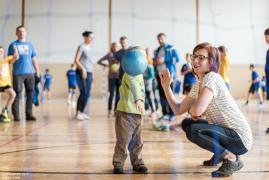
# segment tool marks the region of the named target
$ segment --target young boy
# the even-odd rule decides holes
[[[145,91],[143,76],[143,73],[135,76],[128,75],[127,73],[124,73],[121,84],[120,89],[120,99],[117,105],[116,118],[115,124],[116,136],[117,139],[114,151],[113,159],[114,173],[117,174],[123,174],[123,169],[124,163],[127,157],[126,147],[128,146],[128,149],[130,153],[130,158],[134,171],[141,173],[147,173],[147,169],[143,162],[141,153],[143,145],[141,132],[142,128],[142,116],[145,111],[144,107]],[[129,50],[125,53],[125,56],[132,51],[141,51],[136,47]]]
[[[71,64],[71,68],[67,71],[66,75],[68,80],[68,104],[72,104],[73,98],[74,97],[77,84],[76,75],[76,69],[75,71],[76,67],[75,64]]]
[[[257,93],[259,98],[260,104],[260,106],[263,102],[263,98],[260,89],[259,91],[260,87],[260,79],[259,75],[257,71],[255,71],[255,67],[254,64],[250,64],[249,69],[253,72],[251,73],[252,81],[252,82],[248,93],[247,100],[245,104],[246,105],[248,105],[249,101],[249,100],[253,94]]]
[[[10,119],[8,115],[8,108],[13,102],[16,96],[16,94],[14,90],[13,90],[11,86],[11,82],[9,66],[10,63],[14,63],[19,57],[17,48],[16,47],[12,47],[14,48],[14,55],[12,56],[5,56],[4,53],[4,48],[0,46],[0,92],[3,92],[7,94],[8,96],[7,102],[6,102],[5,106],[2,111],[2,114],[0,114],[0,120],[3,122],[10,122]]]
[[[47,93],[47,97],[49,101],[51,99],[51,95],[50,88],[51,90],[52,78],[53,80],[51,73],[50,75],[50,71],[47,67],[47,69],[45,69],[45,73],[43,79],[44,77],[43,90],[43,101],[46,95],[46,91]]]

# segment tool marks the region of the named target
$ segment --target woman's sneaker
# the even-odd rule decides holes
[[[222,165],[220,166],[218,170],[212,172],[212,177],[226,177],[230,176],[235,172],[240,170],[244,166],[243,163],[237,155],[237,160],[235,161],[231,161],[226,159],[224,160],[223,161]]]
[[[84,119],[85,120],[89,120],[90,118],[87,114],[83,113],[82,114],[82,115]]]
[[[83,121],[84,119],[84,117],[82,113],[77,113],[76,118],[78,120],[79,120]]]
[[[225,151],[225,152],[222,153],[219,158],[218,157],[217,159],[215,155],[212,156],[210,160],[207,160],[203,162],[203,165],[206,166],[215,166],[223,161],[225,156],[229,153]]]

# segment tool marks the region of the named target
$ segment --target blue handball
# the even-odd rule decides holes
[[[124,71],[128,74],[132,76],[137,76],[135,75],[143,74],[144,73],[146,69],[148,64],[147,63],[146,54],[142,51],[144,50],[138,49],[130,49],[132,50],[128,50],[124,55],[121,64]]]

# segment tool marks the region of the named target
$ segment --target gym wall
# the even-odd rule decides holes
[[[50,67],[54,78],[53,92],[55,96],[64,96],[66,92],[66,86],[62,86],[66,82],[65,73],[69,66],[73,61],[76,49],[82,41],[81,33],[85,30],[90,30],[95,32],[95,38],[93,44],[93,49],[97,60],[108,51],[108,0],[25,0],[26,4],[26,9],[25,24],[28,34],[28,40],[33,43],[38,53],[38,57],[41,64],[42,68]],[[263,73],[263,65],[265,62],[265,54],[267,47],[264,41],[264,29],[269,26],[268,22],[269,16],[269,1],[265,0],[251,0],[247,1],[243,0],[199,0],[200,17],[199,40],[201,42],[207,41],[216,46],[225,45],[229,51],[231,62],[231,70],[230,75],[232,83],[232,92],[235,97],[241,97],[245,96],[246,88],[250,74],[248,68],[249,63],[253,63],[259,66],[260,73]],[[181,61],[179,67],[185,62],[185,52],[191,52],[196,43],[195,30],[195,0],[112,0],[112,41],[118,41],[119,37],[123,35],[127,36],[131,45],[138,45],[155,49],[158,45],[156,39],[156,35],[160,32],[164,32],[168,35],[169,42],[177,48],[181,57]],[[0,44],[7,48],[10,42],[15,40],[15,29],[21,22],[21,0],[0,0]],[[96,66],[95,71],[95,84],[93,90],[93,95],[100,96],[105,93],[106,83],[105,73],[101,67]]]

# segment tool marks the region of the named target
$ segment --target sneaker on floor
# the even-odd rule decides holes
[[[176,116],[172,115],[170,115],[169,120],[170,121],[175,121],[176,120]]]
[[[223,155],[217,159],[216,158],[214,154],[211,158],[211,159],[204,161],[203,160],[203,165],[206,166],[215,166],[222,162],[224,159],[223,159],[226,154],[224,155]]]
[[[241,161],[239,157],[238,156],[236,161],[231,161],[226,159],[224,160],[223,161],[222,165],[220,166],[218,170],[212,172],[212,177],[226,177],[230,176],[235,172],[240,170],[244,166],[242,161]]]
[[[123,174],[124,172],[123,167],[117,166],[115,166],[113,170],[113,173],[116,174]]]
[[[168,124],[165,124],[161,125],[160,129],[161,127],[161,131],[165,131],[166,132],[170,131],[170,125]]]
[[[20,118],[15,116],[14,117],[14,121],[20,121]]]
[[[83,121],[84,119],[84,117],[82,113],[78,113],[76,116],[76,119],[79,120]]]
[[[144,165],[138,165],[140,166],[135,166],[133,167],[133,171],[144,174],[147,174],[148,170],[146,166]]]
[[[90,118],[87,114],[83,113],[82,114],[82,115],[84,119],[85,120],[89,120]]]
[[[3,109],[2,111],[1,118],[1,122],[10,122],[10,119],[8,115],[8,110],[7,109]]]
[[[29,121],[36,121],[36,117],[35,117],[32,115],[26,115],[26,120]]]

